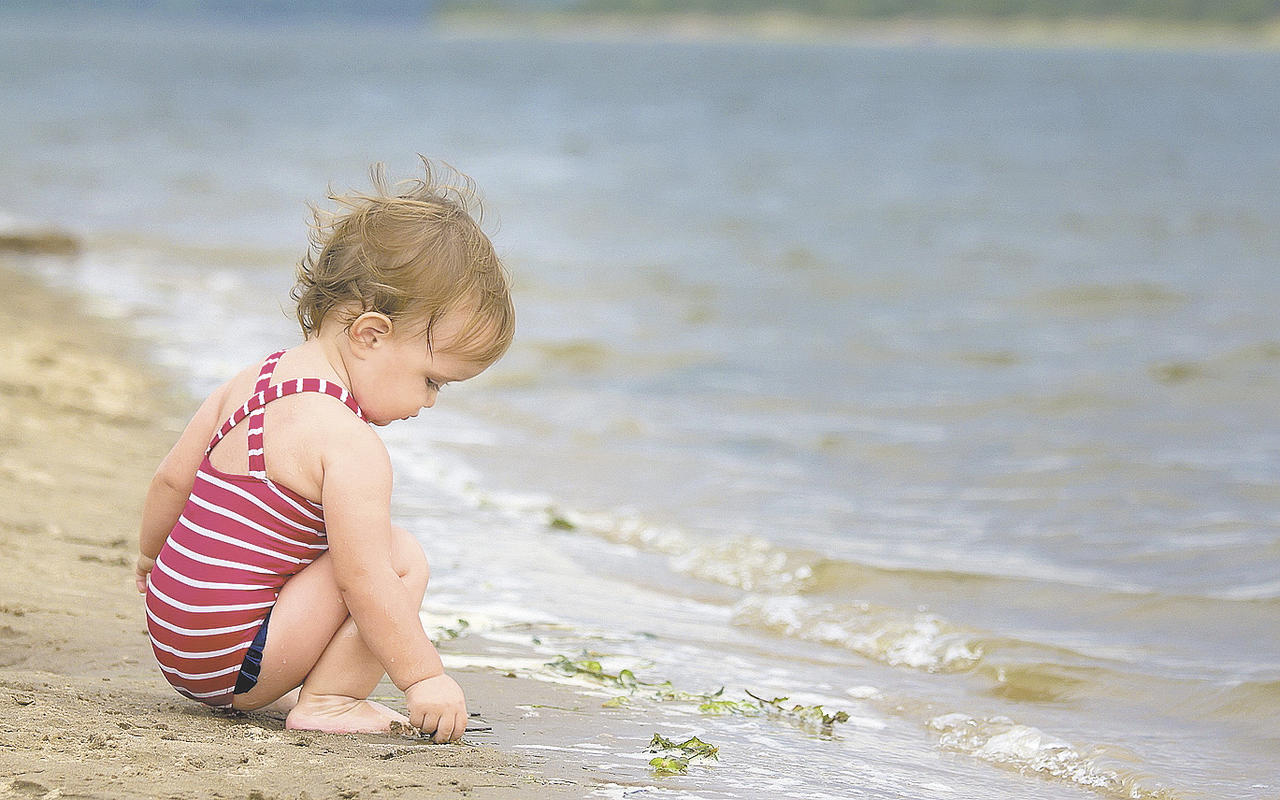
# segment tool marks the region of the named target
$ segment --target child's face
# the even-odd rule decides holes
[[[481,373],[487,366],[455,354],[450,346],[467,319],[463,313],[446,314],[435,324],[432,336],[433,347],[428,348],[426,333],[413,330],[407,325],[394,330],[380,347],[371,352],[357,381],[353,375],[353,392],[366,418],[377,426],[416,416],[421,409],[433,407],[440,390],[444,385],[469,379]]]

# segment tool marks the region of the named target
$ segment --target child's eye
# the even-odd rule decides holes
[[[442,390],[448,383],[439,383],[431,379],[427,379],[427,383],[428,387],[434,391],[438,392]]]

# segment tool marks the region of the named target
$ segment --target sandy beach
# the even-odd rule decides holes
[[[216,712],[180,698],[163,681],[149,652],[140,599],[131,585],[137,523],[146,484],[193,402],[174,393],[140,358],[139,346],[120,325],[92,315],[77,298],[49,290],[21,273],[31,254],[0,253],[0,313],[9,332],[0,343],[0,556],[8,566],[0,594],[0,797],[153,798],[580,797],[587,791],[570,776],[556,775],[553,766],[514,755],[509,743],[539,736],[539,724],[555,724],[550,717],[521,722],[518,704],[554,704],[569,690],[484,669],[455,670],[472,706],[494,730],[470,734],[458,745],[436,746],[408,737],[321,735],[286,731],[280,716]],[[388,685],[380,692],[391,706],[404,700]]]

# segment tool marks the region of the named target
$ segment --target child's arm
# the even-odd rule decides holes
[[[196,473],[219,423],[218,414],[228,386],[224,385],[212,394],[199,408],[173,447],[160,464],[149,486],[143,509],[139,540],[139,555],[135,569],[136,586],[140,593],[145,593],[147,577],[168,535],[181,514],[194,482]]]
[[[444,674],[443,663],[421,624],[418,598],[402,582],[391,561],[390,501],[393,475],[385,446],[373,431],[363,424],[349,436],[332,436],[323,463],[322,499],[331,559],[338,587],[364,641],[386,670],[393,683],[406,694],[411,720],[442,740],[459,737],[465,727],[465,701],[456,684]]]

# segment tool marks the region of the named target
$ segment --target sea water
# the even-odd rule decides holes
[[[418,153],[446,159],[478,180],[487,204],[485,222],[513,275],[520,330],[510,354],[486,375],[445,390],[435,410],[383,432],[397,469],[394,515],[424,542],[434,569],[424,616],[464,635],[441,646],[455,663],[485,663],[548,680],[570,680],[541,665],[560,656],[634,674],[641,686],[584,681],[620,708],[581,715],[544,753],[585,768],[598,797],[1276,798],[1280,787],[1280,435],[1276,399],[1280,386],[1280,54],[1259,52],[970,47],[465,33],[344,21],[24,15],[0,23],[0,202],[9,217],[60,224],[85,239],[79,258],[41,266],[51,280],[84,290],[147,336],[154,359],[197,395],[298,335],[287,304],[293,266],[306,247],[306,201],[323,202],[324,188],[363,188],[371,161],[412,176]],[[720,758],[672,778],[653,774],[644,748],[654,731],[676,740],[695,734],[720,747]],[[850,715],[827,730],[754,706],[747,693]],[[721,686],[729,706],[698,709]]]

